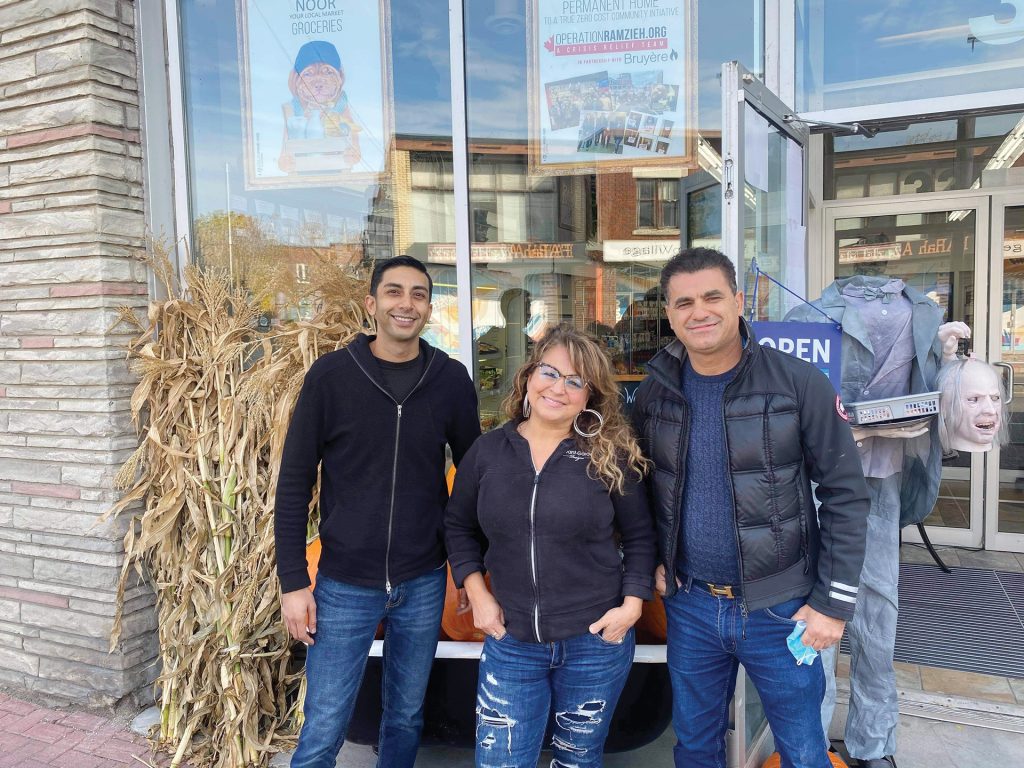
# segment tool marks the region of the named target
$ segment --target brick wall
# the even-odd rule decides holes
[[[144,221],[133,3],[122,0],[0,0],[0,684],[95,704],[113,701],[139,688],[154,676],[155,620],[149,588],[136,587],[127,592],[124,639],[114,653],[107,653],[122,555],[123,521],[97,522],[116,498],[110,484],[115,471],[137,444],[128,413],[132,382],[124,360],[126,337],[111,328],[119,304],[146,305],[146,272],[131,256],[143,245]]]
[[[602,240],[630,240],[643,238],[634,236],[634,231],[637,227],[636,182],[630,173],[609,173],[597,175],[598,236]]]

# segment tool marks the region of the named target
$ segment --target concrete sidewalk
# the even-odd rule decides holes
[[[1024,752],[1024,734],[938,721],[924,718],[904,716],[900,720],[898,768],[1001,768],[1018,765]],[[630,752],[606,755],[604,761],[605,768],[673,768],[672,749],[675,739],[670,730],[647,747]],[[469,749],[421,748],[416,764],[417,768],[473,768],[473,754]],[[374,768],[377,760],[369,747],[345,745],[337,763],[338,768]],[[276,757],[273,766],[283,768],[288,765],[288,756],[283,754]],[[551,753],[547,753],[537,768],[548,768]]]
[[[153,755],[145,739],[131,732],[124,716],[108,716],[65,709],[49,709],[0,692],[0,768],[82,768],[163,767],[169,765],[170,757]],[[989,727],[937,720],[930,716],[901,714],[898,762],[900,768],[1000,768],[1017,764],[1024,753],[1024,728],[1016,706],[999,703],[948,699],[957,704],[956,711],[986,718],[1001,727]],[[605,768],[672,768],[673,735],[670,731],[643,749],[605,756]],[[473,768],[473,752],[467,748],[424,747],[417,762],[417,768]],[[338,768],[374,768],[377,760],[368,746],[345,745],[337,763]],[[279,754],[271,765],[287,767],[291,755]],[[905,702],[921,711],[929,701]],[[547,767],[550,756],[540,764]]]

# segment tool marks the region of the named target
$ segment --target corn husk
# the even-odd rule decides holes
[[[181,289],[165,251],[157,245],[146,259],[168,297],[151,303],[145,321],[127,307],[120,317],[138,331],[127,356],[139,380],[131,400],[131,412],[142,441],[116,479],[125,496],[107,514],[131,514],[118,596],[144,576],[155,588],[161,671],[156,683],[162,720],[151,735],[155,748],[173,755],[172,767],[186,760],[195,767],[237,768],[266,765],[275,751],[292,747],[301,718],[300,670],[290,657],[291,643],[280,618],[280,593],[275,571],[273,511],[279,464],[290,416],[306,370],[321,355],[349,343],[369,321],[363,306],[366,282],[324,261],[314,269],[313,319],[286,323],[259,333],[257,320],[279,290],[269,283],[262,292],[241,288],[226,270],[188,266]],[[122,614],[119,606],[111,642],[112,649],[120,637]]]

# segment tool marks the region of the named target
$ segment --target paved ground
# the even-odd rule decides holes
[[[147,741],[130,731],[126,725],[114,718],[74,711],[49,709],[0,693],[0,768],[113,768],[169,765],[169,758],[154,759]]]
[[[1000,768],[1019,765],[1024,751],[1024,734],[969,727],[915,717],[901,717],[899,736],[898,768]],[[668,731],[663,737],[642,750],[605,756],[605,768],[673,768],[671,746],[675,739]],[[416,764],[417,768],[473,768],[473,757],[471,751],[439,748],[422,749]],[[337,763],[338,768],[372,768],[376,765],[374,756],[368,747],[345,745]],[[276,766],[288,766],[286,756],[281,755],[276,762]],[[548,768],[550,757],[541,761],[539,768]]]
[[[0,692],[0,768],[113,768],[169,765],[169,757],[154,757],[145,739],[131,732],[123,715],[111,717],[78,711],[51,709]],[[900,768],[1000,768],[1019,764],[1024,753],[1024,733],[971,726],[904,714],[901,718],[898,761]],[[954,697],[961,702],[977,701],[991,712],[1016,713],[1015,726],[1023,731],[1020,714],[1024,705],[1024,681],[909,665],[898,665],[899,688],[909,697],[917,694]],[[671,768],[672,732],[668,732],[645,749],[605,756],[606,768]],[[942,555],[953,564],[1024,570],[1024,556],[1001,553],[976,553],[963,550],[945,550]],[[423,748],[417,768],[471,768],[474,760],[469,749]],[[373,768],[376,762],[369,747],[345,745],[337,764],[341,768]],[[915,562],[928,556],[920,548],[904,545],[901,559]],[[289,755],[281,754],[274,761],[273,766],[288,766]],[[839,674],[842,679],[849,660],[840,656]]]
[[[154,759],[145,740],[134,734],[120,720],[79,712],[49,709],[0,693],[0,768],[113,768],[169,765],[168,757]],[[903,715],[900,728],[899,768],[999,768],[1018,764],[1024,752],[1024,734],[962,725]],[[660,739],[640,750],[606,756],[606,768],[671,768],[672,734],[667,732]],[[473,756],[469,749],[435,748],[422,749],[417,768],[472,768]],[[373,768],[375,761],[371,748],[347,744],[337,761],[338,768]],[[287,766],[289,755],[283,754],[274,759],[274,766]]]

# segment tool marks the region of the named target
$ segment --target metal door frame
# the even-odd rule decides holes
[[[745,191],[744,145],[745,115],[744,105],[748,105],[800,147],[802,154],[801,202],[798,210],[789,213],[800,215],[802,221],[806,222],[808,177],[807,147],[809,135],[807,127],[801,123],[787,123],[783,117],[794,112],[751,73],[735,60],[722,65],[722,251],[733,260],[741,281],[746,269],[744,262],[745,207],[742,203],[741,190]],[[805,264],[807,259],[806,236],[802,248]]]
[[[794,111],[753,74],[735,60],[722,65],[722,251],[732,259],[742,288],[747,267],[744,260],[746,182],[744,156],[745,106],[749,106],[800,148],[802,159],[800,186],[801,197],[798,210],[786,212],[791,216],[799,215],[802,223],[806,224],[808,177],[808,131],[804,123],[786,123],[782,117]],[[766,723],[747,746],[745,742],[747,711],[746,674],[742,666],[738,671],[733,700],[733,724],[727,736],[728,765],[750,768],[761,765],[774,749],[774,740]],[[806,226],[801,244],[802,263],[807,264]]]
[[[1024,191],[994,192],[991,197],[991,214],[990,245],[991,250],[989,298],[989,319],[991,326],[986,351],[989,362],[1001,361],[1001,321],[1004,281],[1002,247],[1004,237],[1005,209],[1009,207],[1024,207]],[[1024,533],[999,532],[999,524],[1000,448],[994,448],[991,452],[983,455],[986,461],[985,474],[984,534],[987,549],[1005,551],[1024,552]]]

